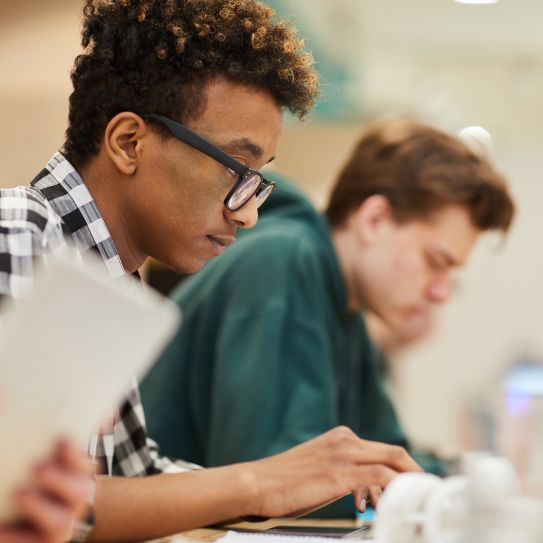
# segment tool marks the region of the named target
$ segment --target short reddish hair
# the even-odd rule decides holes
[[[326,213],[332,228],[342,227],[349,215],[367,198],[376,194],[384,195],[389,202],[396,220],[403,222],[414,219],[423,219],[449,205],[459,205],[467,209],[474,225],[482,230],[496,230],[507,231],[512,223],[515,208],[504,177],[496,171],[487,159],[473,152],[459,139],[429,126],[403,119],[376,122],[366,130],[357,144],[350,158],[340,173],[332,191]]]

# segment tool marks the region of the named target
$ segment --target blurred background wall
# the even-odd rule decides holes
[[[405,425],[418,443],[448,451],[462,445],[466,431],[463,425],[471,405],[495,390],[502,370],[520,357],[543,358],[543,285],[543,258],[540,245],[543,232],[543,184],[540,179],[543,168],[543,2],[539,0],[501,0],[495,5],[464,5],[448,0],[274,0],[269,2],[282,15],[292,17],[315,55],[322,78],[323,96],[316,113],[304,125],[289,119],[277,155],[276,168],[301,183],[319,206],[325,201],[328,187],[366,121],[385,113],[403,113],[456,133],[467,125],[482,125],[492,134],[496,164],[509,177],[519,210],[518,220],[504,245],[491,238],[479,245],[467,269],[459,275],[454,300],[441,311],[441,325],[429,342],[404,354],[393,366],[393,388]],[[69,70],[79,47],[79,2],[75,0],[0,0],[0,186],[12,186],[28,182],[62,143],[70,89]]]

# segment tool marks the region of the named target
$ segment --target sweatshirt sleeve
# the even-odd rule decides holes
[[[337,424],[336,401],[332,384],[333,380],[327,335],[319,318],[309,318],[282,300],[267,302],[258,311],[239,310],[223,322],[218,339],[214,371],[207,453],[207,465],[217,465],[260,458],[282,451],[324,432]]]
[[[240,291],[228,292],[224,314],[217,331],[210,396],[211,400],[207,448],[208,466],[261,458],[282,451],[327,431],[338,423],[337,402],[334,380],[330,336],[322,293],[327,286],[319,248],[305,239],[290,239],[289,243],[267,246],[267,256],[274,254],[273,273],[261,266],[263,258],[248,258],[238,267],[239,278],[247,284],[252,276],[262,280],[252,285],[250,295]]]

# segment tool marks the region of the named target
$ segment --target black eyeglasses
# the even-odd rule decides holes
[[[217,161],[239,175],[238,179],[224,200],[224,205],[231,211],[237,211],[255,195],[257,208],[263,204],[276,187],[276,183],[265,180],[261,173],[246,166],[209,142],[182,124],[167,117],[156,114],[142,115],[144,119],[158,122],[167,128],[173,136]]]

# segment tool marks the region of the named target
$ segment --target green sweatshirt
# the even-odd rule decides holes
[[[184,282],[173,297],[183,310],[183,323],[174,340],[141,386],[150,435],[158,441],[164,453],[208,466],[214,466],[256,459],[280,452],[341,424],[346,425],[363,438],[407,446],[407,442],[382,381],[378,352],[368,338],[361,314],[348,312],[345,285],[325,219],[294,186],[282,181],[263,209],[258,225],[250,231],[240,233],[239,240],[220,257],[208,263],[203,270]],[[353,516],[352,500],[343,500],[327,513],[333,516]]]

